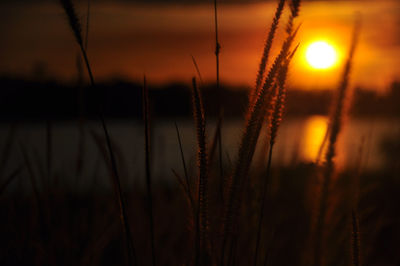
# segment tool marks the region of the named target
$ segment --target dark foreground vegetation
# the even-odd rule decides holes
[[[39,185],[38,194],[20,190],[18,194],[3,194],[1,198],[1,265],[125,265],[124,240],[113,193],[94,193],[82,195],[58,186],[52,182],[44,187]],[[290,168],[280,168],[272,169],[271,191],[267,198],[268,202],[264,230],[265,239],[262,244],[261,253],[263,259],[268,255],[270,265],[311,265],[313,251],[311,235],[319,181],[315,165],[299,164]],[[400,231],[399,226],[399,169],[397,164],[397,168],[388,168],[384,171],[360,174],[360,201],[358,207],[360,230],[359,234],[361,242],[360,250],[364,265],[398,265],[400,261],[399,250]],[[192,213],[181,188],[173,182],[169,185],[154,185],[155,239],[158,265],[191,265],[194,254],[194,229]],[[326,231],[327,244],[326,265],[351,265],[352,225],[351,209],[352,195],[350,180],[356,175],[355,171],[346,171],[336,178],[331,191],[330,206],[326,221],[327,226]],[[252,177],[252,184],[246,188],[246,201],[242,216],[245,223],[240,231],[235,254],[235,265],[248,265],[253,259],[257,217],[253,210],[260,197],[258,189],[264,176],[265,169],[255,169]],[[146,213],[146,198],[144,190],[137,188],[125,188],[126,199],[131,220],[130,224],[137,254],[138,265],[150,265],[150,255],[149,226]],[[211,236],[214,240],[220,238],[220,228],[212,225],[221,223],[221,205],[210,207]],[[25,169],[14,182],[29,182],[30,176]],[[214,189],[210,196],[210,202],[219,202],[220,193]],[[66,172],[62,178],[76,178]],[[173,174],[165,173],[171,176],[171,180],[175,181]],[[212,181],[213,188],[219,186]],[[211,251],[218,252],[218,248]]]

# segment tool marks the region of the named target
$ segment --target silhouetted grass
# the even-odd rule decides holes
[[[350,74],[355,50],[358,39],[359,30],[359,21],[357,21],[353,31],[353,34],[350,47],[339,86],[337,92],[337,96],[330,122],[330,127],[327,150],[325,157],[325,167],[323,175],[320,204],[318,211],[318,215],[316,229],[316,235],[314,253],[314,265],[325,265],[324,258],[324,240],[323,242],[324,234],[324,225],[328,202],[329,190],[331,184],[331,180],[335,173],[334,156],[335,158],[337,149],[336,145],[338,137],[343,125],[343,121],[345,114],[345,102],[347,99]]]
[[[192,96],[193,114],[196,126],[198,153],[197,157],[198,165],[198,199],[196,223],[197,241],[198,252],[196,252],[196,265],[206,265],[210,263],[209,253],[208,238],[209,225],[208,224],[208,180],[209,176],[206,140],[205,117],[202,96],[194,77],[192,80],[193,85]]]
[[[181,159],[184,172],[185,181],[183,182],[182,180],[181,182],[185,190],[194,213],[195,213],[195,208],[192,190],[191,186],[191,182],[189,180],[189,176],[186,164],[185,157],[183,151],[182,143],[178,127],[175,121],[175,127],[178,141]]]
[[[220,84],[220,52],[221,46],[219,41],[218,26],[218,11],[217,0],[214,0],[214,16],[215,38],[215,46],[216,68],[216,91],[217,95],[218,113],[218,120],[221,121],[218,128],[216,132],[218,139],[218,155],[219,169],[220,179],[222,183],[224,176],[222,157],[222,127],[223,113],[221,93]]]
[[[273,96],[272,91],[275,81],[276,76],[280,69],[283,63],[289,55],[290,48],[297,31],[292,32],[288,30],[288,35],[286,39],[283,43],[280,52],[271,67],[262,88],[261,88],[253,105],[249,107],[249,115],[247,119],[244,131],[239,148],[238,157],[232,177],[232,183],[229,189],[228,196],[228,202],[224,222],[224,228],[221,259],[224,266],[226,248],[230,249],[231,243],[235,239],[237,219],[241,206],[242,191],[243,187],[248,181],[248,173],[262,125],[265,119],[267,109],[270,108],[271,100]],[[296,17],[292,14],[287,24],[292,25],[292,20]],[[292,9],[297,10],[298,6]]]
[[[135,250],[129,227],[129,224],[123,194],[121,187],[119,174],[118,173],[116,162],[112,147],[110,138],[106,124],[103,116],[100,110],[99,116],[103,129],[105,137],[112,169],[112,178],[114,186],[120,209],[121,219],[122,225],[124,229],[126,236],[128,247],[129,265],[137,265]],[[70,26],[75,37],[77,43],[80,48],[85,61],[87,70],[89,75],[91,86],[95,88],[95,83],[91,68],[83,42],[81,32],[82,30],[80,22],[76,14],[76,12],[71,0],[60,0],[62,6],[67,16]]]
[[[146,182],[148,207],[150,226],[150,234],[152,254],[152,265],[155,266],[156,264],[155,240],[154,237],[154,222],[153,203],[152,180],[151,174],[150,157],[150,124],[149,103],[148,88],[146,83],[146,79],[144,76],[143,85],[143,115],[145,126],[144,125],[145,147],[145,160]]]
[[[284,7],[285,1],[286,0],[280,0],[276,9],[272,24],[271,24],[269,32],[265,43],[263,52],[259,66],[255,86],[253,90],[251,91],[249,99],[249,104],[251,107],[254,103],[255,98],[256,98],[262,84],[269,56],[276,30],[277,30],[281,15]]]
[[[4,253],[0,255],[0,265],[124,265],[123,239],[125,242],[129,265],[250,265],[363,265],[398,265],[400,258],[396,251],[400,230],[397,224],[399,209],[398,181],[396,177],[396,169],[361,172],[362,149],[355,169],[345,169],[341,172],[337,171],[335,163],[338,139],[345,121],[352,65],[359,27],[355,27],[350,49],[337,92],[330,121],[324,165],[293,160],[293,164],[284,166],[278,162],[275,150],[277,140],[285,142],[285,137],[278,137],[287,102],[286,82],[291,60],[297,48],[295,40],[298,29],[295,19],[299,14],[300,1],[287,1],[290,11],[281,47],[267,70],[267,65],[286,1],[279,0],[265,44],[254,88],[249,94],[248,108],[244,113],[244,126],[233,164],[222,164],[222,111],[220,110],[210,145],[208,145],[206,119],[201,88],[193,77],[192,84],[192,107],[196,136],[196,168],[186,159],[180,132],[176,122],[175,127],[180,158],[183,168],[183,176],[172,170],[182,189],[169,182],[169,173],[161,173],[157,177],[152,163],[150,123],[157,123],[157,119],[150,118],[148,89],[145,78],[142,92],[144,152],[138,154],[144,157],[144,186],[137,181],[134,186],[122,188],[120,176],[135,179],[137,174],[124,172],[124,155],[109,135],[101,110],[99,114],[104,136],[93,130],[89,131],[106,164],[107,176],[111,176],[114,191],[97,190],[96,182],[104,173],[97,162],[89,175],[84,172],[89,154],[82,120],[79,124],[78,149],[74,170],[56,167],[56,149],[54,124],[48,124],[44,137],[44,155],[23,143],[18,154],[22,163],[9,168],[15,136],[14,128],[6,135],[5,145],[0,153],[0,206],[0,227],[4,229]],[[86,65],[92,87],[95,83],[86,53],[89,27],[90,1],[87,8],[86,37],[82,37],[81,25],[71,0],[60,0]],[[214,4],[217,98],[220,104],[219,64],[220,46],[218,37],[217,0]],[[82,195],[78,191],[78,182],[93,178],[90,189]],[[64,178],[76,178],[75,186],[68,188],[55,185]],[[321,171],[323,179],[319,199],[315,178]],[[267,137],[265,146],[260,148],[258,142],[264,126]],[[316,223],[312,220],[313,204],[317,205]],[[195,59],[191,57],[200,80],[201,75]],[[117,200],[118,210],[112,207],[112,199]],[[218,166],[213,162],[218,152]],[[22,186],[27,183],[29,188],[24,192]],[[252,165],[253,159],[259,159],[256,166]],[[260,153],[260,158],[255,158],[257,149]],[[128,195],[129,209],[124,195]],[[14,194],[7,191],[11,186]],[[135,246],[131,235],[135,235]],[[306,242],[312,240],[309,248]]]

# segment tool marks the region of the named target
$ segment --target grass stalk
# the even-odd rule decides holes
[[[0,196],[1,196],[9,184],[19,175],[23,167],[19,166],[12,172],[11,173],[0,186]]]
[[[13,149],[13,145],[15,140],[16,134],[16,126],[14,125],[12,125],[9,130],[7,135],[5,138],[5,145],[2,150],[1,152],[0,169],[0,181],[3,177],[3,174],[6,168],[6,166],[9,161],[11,157],[11,154]]]
[[[129,223],[127,215],[126,206],[120,182],[120,178],[118,173],[115,156],[112,147],[110,138],[104,117],[100,110],[99,117],[104,133],[105,137],[113,173],[112,178],[116,195],[118,201],[120,212],[121,221],[127,242],[129,265],[137,265],[135,250],[129,226]],[[82,36],[81,32],[82,32],[81,24],[76,14],[76,12],[71,0],[59,0],[67,16],[68,20],[76,41],[82,53],[88,73],[90,80],[91,87],[95,87],[95,83],[91,68],[85,48],[83,43]]]
[[[181,140],[179,129],[176,122],[175,123],[175,127],[178,141],[180,152],[184,173],[185,180],[184,184],[186,188],[184,189],[186,190],[190,201],[192,205],[193,208],[194,206],[193,202],[194,203],[192,191],[189,179],[186,163],[183,151],[183,146]]]
[[[249,106],[252,106],[262,84],[262,83],[266,69],[266,65],[267,65],[270,52],[276,32],[284,6],[285,0],[279,0],[278,6],[277,6],[273,20],[266,40],[265,43],[263,52],[259,66],[254,89],[251,91],[249,99]]]
[[[255,249],[254,262],[254,266],[256,266],[258,261],[258,257],[260,241],[261,239],[262,225],[266,200],[266,196],[268,193],[269,186],[270,172],[272,158],[273,144],[269,147],[268,158],[267,166],[266,177],[264,181],[264,185],[263,187],[261,199],[260,212],[257,230],[256,245]]]
[[[38,183],[34,172],[33,169],[31,161],[29,158],[28,152],[25,147],[21,144],[20,145],[21,153],[23,157],[24,162],[28,172],[31,184],[33,190],[33,194],[40,213],[43,210],[42,205],[40,199],[40,195],[38,185]]]
[[[217,147],[218,146],[219,148],[219,139],[218,141],[221,132],[222,122],[222,116],[219,116],[218,118],[216,127],[212,142],[209,149],[209,165],[213,165],[215,155]],[[220,176],[223,178],[221,178],[218,187],[219,185],[219,198],[222,205],[223,206],[225,201],[224,196],[224,186],[226,182],[226,178],[224,176]],[[220,174],[223,173],[220,167]]]
[[[146,77],[144,77],[143,82],[143,94],[142,92],[143,100],[143,115],[145,126],[144,125],[145,145],[145,167],[146,179],[147,195],[148,211],[150,223],[151,244],[152,264],[154,266],[156,265],[155,244],[154,223],[153,202],[152,183],[150,161],[150,124],[149,107],[149,103],[148,88],[146,82]]]
[[[336,146],[337,140],[343,125],[343,121],[345,114],[345,101],[347,98],[350,74],[355,50],[358,38],[360,24],[358,18],[353,30],[350,48],[337,92],[337,96],[330,122],[330,129],[327,150],[325,157],[325,165],[321,193],[321,197],[319,205],[315,235],[314,252],[314,266],[320,266],[325,264],[323,260],[324,256],[323,239],[325,218],[328,205],[329,191],[331,180],[335,173],[334,159],[336,155]]]
[[[50,120],[49,119],[46,123],[46,165],[47,185],[47,189],[50,184],[51,179],[52,163],[52,156],[53,158],[52,152],[53,148],[52,147],[53,139],[52,128],[52,124]]]
[[[197,254],[196,265],[207,265],[209,260],[208,247],[208,196],[208,164],[206,140],[205,119],[202,97],[194,77],[191,82],[193,83],[192,94],[193,114],[196,126],[198,150],[198,154],[197,157],[199,173],[198,184],[198,201],[196,223],[198,233],[197,240],[198,253]]]
[[[29,157],[28,152],[25,146],[23,146],[20,142],[20,148],[24,163],[28,172],[29,177],[33,192],[33,195],[37,210],[38,215],[39,231],[45,239],[48,235],[48,228],[49,224],[47,219],[45,219],[49,217],[45,215],[44,205],[41,199],[37,181],[36,176],[33,169],[32,163]]]
[[[263,266],[268,266],[270,261],[270,259],[271,251],[273,247],[272,243],[274,239],[275,233],[275,229],[273,229],[271,233],[271,238],[270,236],[271,240],[270,243],[267,247],[265,253],[264,259]]]
[[[280,70],[277,78],[278,88],[277,98],[273,112],[270,125],[270,139],[268,157],[266,176],[264,182],[261,199],[259,221],[257,231],[256,246],[255,248],[254,265],[257,266],[259,248],[262,232],[262,225],[264,214],[267,193],[269,189],[270,173],[273,149],[276,140],[278,129],[282,120],[282,116],[286,94],[285,82],[289,65],[289,60],[285,61]]]
[[[217,95],[218,115],[218,119],[222,121],[223,117],[223,111],[221,101],[222,94],[221,96],[220,81],[220,52],[221,46],[219,42],[218,25],[218,9],[217,0],[214,0],[214,15],[215,37],[215,46],[216,68],[216,83]],[[220,179],[222,182],[224,173],[223,167],[222,156],[222,128],[220,128],[217,134],[218,134],[218,156],[220,176]]]
[[[213,163],[216,151],[217,150],[219,133],[222,125],[222,121],[221,117],[218,117],[216,128],[213,136],[212,141],[210,145],[209,152],[209,161],[210,165]]]
[[[247,179],[249,169],[265,115],[266,108],[269,104],[271,89],[273,85],[275,77],[282,61],[288,56],[288,52],[295,35],[295,33],[288,36],[283,44],[280,52],[271,67],[264,84],[258,95],[257,99],[246,122],[245,130],[242,136],[239,148],[238,157],[232,178],[232,183],[228,191],[228,201],[224,221],[225,222],[224,227],[221,258],[222,265],[224,265],[225,256],[225,252],[227,248],[228,242],[230,242],[235,229],[237,216],[240,209],[241,190],[243,187],[244,183]]]
[[[363,152],[365,143],[365,139],[362,137],[358,153],[358,157],[355,164],[355,171],[352,190],[353,196],[352,205],[353,205],[351,213],[352,217],[352,236],[351,240],[352,252],[352,260],[353,266],[357,266],[361,265],[360,243],[359,224],[358,207],[359,201],[360,187],[359,189],[360,183],[360,177],[362,170]]]
[[[87,0],[87,6],[86,23],[85,40],[85,47],[84,45],[86,52],[88,49],[88,42],[89,30],[90,16],[91,0]]]
[[[280,51],[278,55],[271,66],[264,83],[258,94],[253,106],[249,106],[248,117],[246,120],[246,124],[239,148],[238,157],[232,178],[232,183],[228,191],[228,202],[224,219],[224,225],[222,242],[221,265],[224,265],[226,248],[230,245],[232,237],[235,233],[236,229],[236,220],[240,210],[240,206],[242,190],[244,183],[247,179],[249,169],[263,122],[265,118],[265,112],[270,104],[271,94],[271,90],[275,82],[275,78],[280,68],[282,63],[289,55],[289,50],[294,38],[297,34],[298,28],[292,32],[293,23],[293,19],[297,16],[300,3],[300,1],[292,1],[292,14],[289,20],[288,35],[286,39],[283,43]]]
[[[178,182],[182,188],[188,199],[189,203],[190,206],[188,206],[192,209],[194,216],[195,218],[196,216],[196,209],[195,207],[193,198],[190,197],[192,197],[191,192],[188,191],[188,188],[185,181],[184,180],[174,169],[171,169],[171,170],[173,174],[177,179]]]
[[[85,135],[86,137],[84,125],[81,123],[79,123],[78,127],[79,129],[78,148],[76,164],[76,175],[78,180],[82,175],[84,162],[85,154]]]
[[[195,58],[193,55],[191,55],[192,61],[198,76],[201,84],[204,84],[203,81],[201,73],[199,67]]]
[[[328,126],[325,132],[324,137],[319,147],[315,162],[316,165],[319,165],[324,149],[325,149],[329,134],[330,130],[330,129]]]
[[[353,266],[359,266],[361,265],[360,252],[360,245],[359,226],[359,221],[357,213],[355,209],[353,209],[352,212],[352,260]]]

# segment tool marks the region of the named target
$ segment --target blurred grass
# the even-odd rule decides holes
[[[296,49],[291,46],[298,29],[294,24],[299,11],[300,1],[293,0],[289,2],[290,14],[286,29],[286,39],[281,46],[280,52],[271,65],[262,85],[251,93],[249,110],[245,111],[246,123],[235,163],[224,164],[223,176],[220,166],[207,158],[207,151],[223,144],[220,137],[215,137],[211,147],[207,146],[206,122],[201,91],[193,79],[193,110],[196,123],[198,146],[198,164],[196,169],[188,169],[184,165],[185,181],[174,171],[181,183],[152,182],[150,177],[151,161],[149,113],[147,87],[143,91],[145,123],[146,150],[137,153],[146,156],[147,190],[140,186],[123,187],[127,160],[108,134],[102,113],[100,115],[106,139],[92,131],[92,135],[106,164],[115,192],[95,189],[98,177],[105,174],[96,163],[92,176],[84,176],[83,144],[79,142],[75,169],[53,169],[54,139],[50,121],[47,128],[47,151],[44,157],[25,143],[14,141],[14,127],[7,136],[0,160],[0,212],[1,244],[0,265],[155,265],[156,257],[158,265],[247,265],[251,262],[267,265],[312,265],[352,265],[357,265],[352,238],[357,230],[357,255],[365,265],[400,265],[400,233],[399,154],[399,139],[386,139],[381,146],[387,155],[385,168],[375,171],[362,169],[362,159],[356,168],[335,169],[334,165],[337,139],[343,122],[343,101],[348,100],[344,92],[348,85],[350,62],[345,70],[332,123],[327,166],[294,160],[290,166],[271,165],[272,148],[283,113],[286,72],[291,55]],[[79,21],[70,0],[61,0],[85,60],[93,87],[94,83],[83,42]],[[272,124],[267,141],[260,154],[254,151],[267,117]],[[79,180],[93,179],[93,190],[78,194]],[[18,150],[20,164],[14,169],[6,169],[11,152]],[[59,180],[76,180],[71,187],[64,186]],[[82,119],[79,125],[81,136],[85,131]],[[265,153],[269,150],[269,163],[265,165]],[[216,54],[218,63],[219,43],[216,39]],[[320,180],[324,174],[328,176],[329,182]],[[259,204],[262,201],[260,215],[266,219],[259,219]],[[217,126],[216,136],[220,134],[221,127]],[[182,143],[176,126],[180,148]],[[273,39],[266,41],[266,47],[272,43]],[[299,105],[308,105],[305,99]],[[270,119],[269,110],[275,110]],[[180,155],[184,163],[183,148]],[[136,243],[133,248],[132,234]],[[8,191],[11,183],[16,184]],[[122,183],[118,173],[122,173]],[[218,124],[222,124],[221,115]]]

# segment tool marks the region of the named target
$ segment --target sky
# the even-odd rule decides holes
[[[145,73],[150,83],[160,83],[179,81],[189,82],[196,73],[191,57],[196,57],[203,79],[212,82],[215,78],[213,7],[210,3],[189,5],[173,4],[159,4],[145,5],[141,3],[125,1],[92,1],[89,30],[88,53],[96,80],[101,80],[117,77],[138,81]],[[300,15],[296,22],[301,25],[296,42],[300,45],[292,64],[289,74],[289,84],[293,87],[307,89],[334,88],[339,82],[341,72],[349,45],[356,12],[360,13],[362,20],[362,26],[358,48],[356,52],[352,78],[352,85],[384,92],[393,80],[400,80],[400,1],[304,1],[301,6]],[[48,76],[64,80],[75,80],[77,75],[76,62],[78,50],[62,10],[56,1],[33,2],[29,1],[9,1],[0,3],[0,35],[2,39],[0,43],[0,73],[4,75],[30,75],[41,65]],[[219,19],[221,51],[221,80],[228,84],[253,86],[265,38],[269,28],[276,5],[276,1],[229,4],[225,2],[219,5]],[[325,70],[316,70],[310,67],[305,60],[305,52],[309,44],[319,40],[326,41],[333,46],[338,55],[337,63],[332,67]],[[283,28],[288,17],[288,10],[286,7],[273,48],[275,54],[284,36]],[[86,8],[86,1],[79,1],[76,6],[82,19],[85,20]]]

